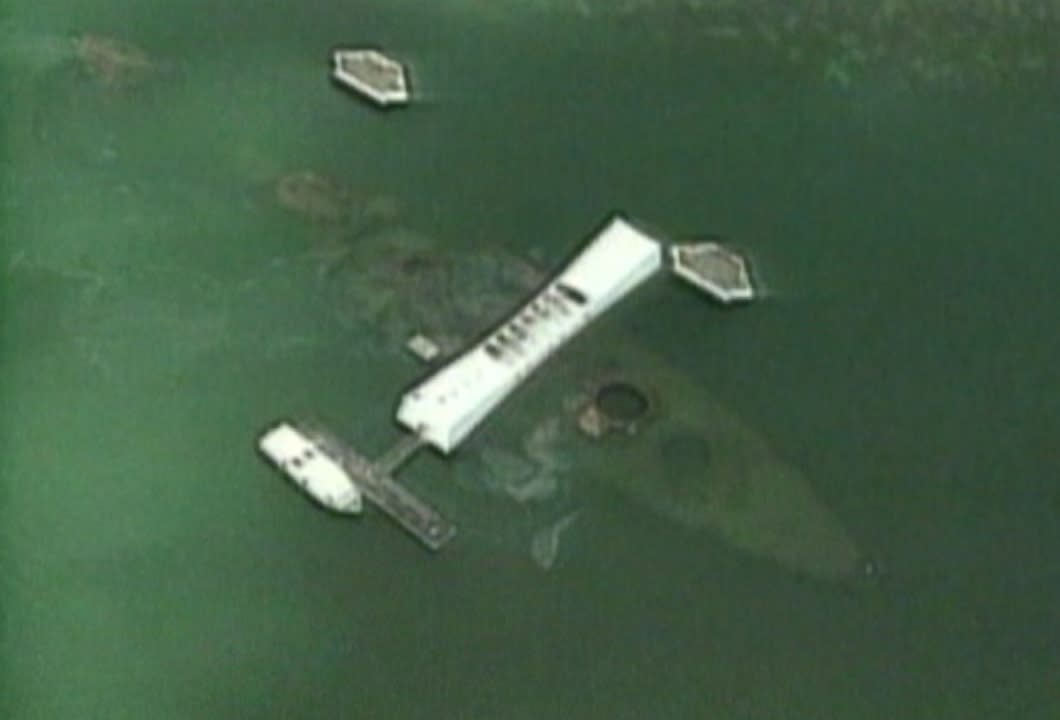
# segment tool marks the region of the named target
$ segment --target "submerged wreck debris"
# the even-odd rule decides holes
[[[506,493],[514,500],[522,504],[533,502],[539,503],[549,499],[556,495],[559,487],[559,479],[550,469],[537,467],[533,473],[523,478],[523,482],[505,482]]]
[[[531,556],[536,564],[543,570],[548,571],[552,569],[558,558],[560,543],[562,536],[569,527],[578,517],[581,511],[574,511],[554,523],[535,532],[531,542]]]
[[[310,170],[299,170],[282,175],[275,182],[275,197],[280,206],[313,222],[327,224],[346,222],[361,225],[372,223],[389,223],[396,219],[400,211],[400,203],[390,195],[375,193],[357,193],[329,176]]]
[[[616,432],[632,435],[636,434],[651,417],[655,409],[656,404],[651,390],[620,377],[612,377],[597,382],[577,408],[577,425],[583,434],[595,439]]]
[[[356,242],[347,243],[349,251],[344,263],[329,275],[328,291],[335,299],[337,316],[344,328],[360,319],[366,319],[372,330],[387,337],[382,342],[392,348],[404,344],[411,334],[420,333],[433,339],[444,356],[456,352],[487,324],[493,322],[541,281],[544,275],[518,257],[490,252],[461,253],[444,251],[436,239],[401,225],[384,225],[378,229],[359,235]]]
[[[329,178],[311,171],[298,171],[283,175],[276,181],[275,188],[276,198],[281,206],[314,222],[335,222],[347,216],[349,209],[345,190]]]
[[[566,463],[559,459],[557,452],[557,446],[562,428],[560,417],[547,418],[538,424],[530,433],[524,442],[524,449],[527,455],[540,465],[551,470],[560,470],[566,468]]]
[[[605,419],[596,407],[590,401],[577,416],[577,423],[579,430],[588,436],[595,439],[603,437],[608,430]]]
[[[536,464],[538,470],[530,480],[508,494],[518,501],[524,503],[529,501],[542,502],[556,496],[560,485],[559,477],[568,467],[567,462],[561,458],[559,447],[562,428],[560,417],[554,416],[541,421],[529,434],[524,442],[523,448],[526,456]]]
[[[511,495],[531,480],[538,470],[534,463],[527,458],[503,448],[486,446],[479,454],[481,482],[483,486],[498,494]]]
[[[412,334],[420,333],[433,339],[444,355],[458,349],[461,338],[453,336],[453,327],[463,327],[454,320],[448,295],[450,289],[447,274],[433,238],[405,227],[390,226],[358,236],[356,242],[346,239],[340,245],[341,254],[325,260],[329,272],[324,273],[324,292],[330,297],[336,321],[344,328],[362,335],[367,332],[376,334],[374,346],[387,348],[402,347]]]
[[[648,377],[666,401],[666,408],[626,443],[595,443],[579,469],[610,480],[660,514],[687,526],[711,529],[730,545],[749,554],[771,559],[791,571],[821,579],[848,581],[858,579],[863,571],[863,554],[845,528],[817,496],[805,476],[778,457],[762,437],[716,401],[697,382],[633,342],[624,346],[624,364],[636,368],[639,377]]]
[[[333,52],[333,65],[332,76],[336,81],[369,99],[381,107],[399,106],[407,104],[410,98],[406,69],[402,64],[373,49],[340,49]]]
[[[302,170],[283,175],[275,183],[276,198],[281,206],[314,222],[325,223],[333,223],[348,218],[352,213],[349,191],[335,181],[328,177],[309,170]]]
[[[105,87],[115,89],[133,86],[155,67],[145,51],[135,45],[102,35],[90,34],[81,34],[74,39],[75,55],[80,64],[96,82]]]
[[[755,297],[754,287],[752,283],[747,261],[744,257],[716,242],[701,242],[671,246],[670,253],[673,272],[678,276],[722,303],[727,304],[739,301],[749,301]]]
[[[532,504],[541,505],[558,497],[561,485],[560,476],[567,468],[567,463],[561,459],[558,445],[562,428],[559,416],[546,419],[530,431],[524,441],[521,452],[490,446],[484,447],[479,454],[483,484],[497,494],[502,495],[522,505]]]

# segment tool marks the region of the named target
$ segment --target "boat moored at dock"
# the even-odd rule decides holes
[[[258,445],[262,453],[312,499],[325,508],[347,514],[360,514],[364,497],[371,502],[430,550],[438,550],[456,535],[456,527],[436,510],[394,479],[393,473],[413,456],[423,441],[415,435],[404,435],[386,452],[373,462],[349,446],[319,423],[311,420],[293,420],[278,423],[261,435]]]
[[[286,422],[281,422],[269,429],[259,438],[258,446],[263,455],[278,468],[298,487],[318,504],[330,510],[345,514],[360,514],[363,504],[361,492],[357,484],[342,466],[340,460],[332,456],[321,446],[296,427]]]

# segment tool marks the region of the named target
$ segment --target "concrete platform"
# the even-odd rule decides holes
[[[408,104],[410,97],[409,86],[406,68],[399,62],[374,49],[338,49],[333,52],[333,64],[332,77],[341,84],[356,91],[379,106],[386,107]]]
[[[720,302],[727,304],[754,299],[756,292],[750,276],[748,264],[744,257],[716,242],[701,242],[697,243],[673,245],[670,249],[671,268],[675,274]]]

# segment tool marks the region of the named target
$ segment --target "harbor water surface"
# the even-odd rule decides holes
[[[8,0],[3,12],[0,288],[0,715],[7,718],[1013,718],[1060,718],[1060,332],[1056,296],[1060,216],[1057,78],[938,87],[878,71],[836,82],[803,66],[769,62],[721,37],[681,37],[681,21],[603,21],[513,4],[377,2],[139,3]],[[824,581],[728,543],[708,528],[684,526],[645,499],[660,478],[626,476],[625,461],[561,464],[550,502],[514,501],[493,458],[517,452],[571,375],[543,373],[451,460],[424,452],[401,476],[460,525],[458,537],[439,554],[428,553],[376,512],[354,520],[328,516],[303,499],[254,453],[255,435],[279,417],[315,415],[372,457],[397,437],[392,418],[398,394],[425,372],[380,315],[353,312],[334,283],[370,276],[372,255],[356,248],[379,225],[407,228],[470,263],[490,249],[557,266],[615,209],[682,239],[717,233],[751,256],[763,301],[723,310],[668,279],[615,310],[605,322],[637,339],[641,373],[679,375],[760,435],[808,484],[877,570],[863,582]],[[410,64],[416,103],[382,114],[328,81],[329,50],[345,43],[377,44]],[[106,83],[74,49],[84,32],[142,47],[150,66],[127,83]],[[329,204],[302,213],[277,199],[276,181],[298,171],[333,180],[358,216],[327,219]],[[555,522],[563,529],[549,572],[534,563],[535,533]],[[610,354],[591,333],[569,352]]]

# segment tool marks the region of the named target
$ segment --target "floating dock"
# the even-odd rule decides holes
[[[331,433],[315,423],[303,421],[297,423],[298,429],[325,452],[337,461],[354,480],[363,495],[424,545],[436,552],[456,535],[456,526],[437,511],[395,480],[393,474],[424,444],[422,439],[414,435],[405,435],[385,454],[373,462],[351,448]]]
[[[405,394],[396,413],[398,422],[442,452],[448,454],[468,435],[543,362],[598,316],[654,274],[662,265],[662,244],[619,216],[614,216],[590,241],[587,247],[538,293],[477,344]]]
[[[674,245],[669,249],[673,272],[677,275],[724,304],[754,299],[755,293],[746,259],[742,256],[716,242],[702,242],[699,243]]]
[[[408,104],[410,96],[406,69],[402,64],[373,49],[340,49],[333,52],[333,66],[332,75],[335,80],[357,92],[383,107]]]

